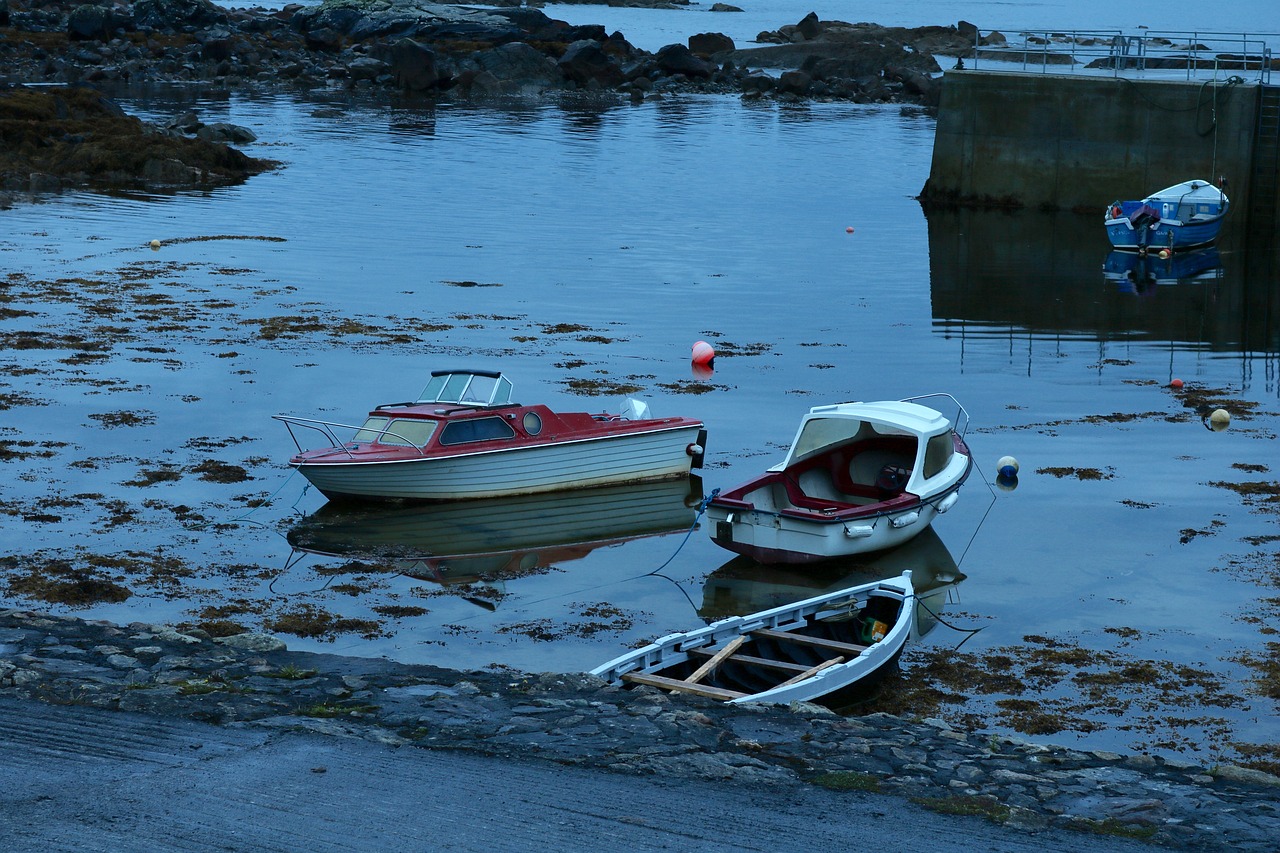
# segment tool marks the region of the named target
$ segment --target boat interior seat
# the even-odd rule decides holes
[[[851,447],[848,455],[842,455],[843,461],[836,459],[832,472],[833,480],[837,488],[849,494],[870,495],[882,500],[900,494],[907,481],[907,477],[895,477],[892,483],[881,476],[886,468],[898,468],[909,472],[914,463],[917,447],[916,438],[909,436],[886,436]]]

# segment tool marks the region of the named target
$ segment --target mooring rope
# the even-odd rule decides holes
[[[962,628],[954,625],[948,622],[926,605],[921,597],[917,595],[916,600],[918,605],[924,609],[939,623],[959,633],[964,633],[969,635],[954,648],[957,650],[966,642],[979,632],[985,629],[986,626],[970,629]]]

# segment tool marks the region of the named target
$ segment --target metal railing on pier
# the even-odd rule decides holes
[[[965,67],[987,71],[1005,71],[1088,74],[1193,80],[1232,76],[1268,85],[1273,64],[1272,45],[1280,45],[1280,34],[1247,34],[1189,31],[1184,32],[1144,30],[1134,34],[1117,31],[1022,31],[1010,36],[998,30],[977,30],[970,55],[961,57]]]

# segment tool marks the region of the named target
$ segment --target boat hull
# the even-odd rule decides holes
[[[1186,224],[1164,220],[1154,224],[1134,227],[1127,217],[1106,220],[1106,230],[1109,241],[1114,248],[1127,251],[1142,251],[1167,249],[1171,251],[1185,250],[1210,245],[1217,239],[1222,225],[1223,216],[1209,221]]]
[[[653,683],[654,675],[664,680],[660,685],[677,691],[711,696],[717,690],[729,704],[815,701],[836,707],[894,670],[909,637],[914,618],[915,598],[909,571],[900,577],[869,583],[746,616],[731,617],[693,631],[670,635],[591,670],[593,674],[615,685]],[[883,637],[867,645],[856,645],[863,618],[890,619]],[[791,679],[776,673],[777,664],[805,670],[805,674]],[[759,690],[747,686],[766,682]],[[823,640],[835,642],[823,648]]]
[[[336,456],[324,461],[296,461],[291,464],[328,499],[444,501],[501,497],[689,476],[693,460],[688,448],[699,438],[700,423],[579,440],[448,455],[414,457],[397,460],[365,461]]]
[[[741,511],[710,503],[706,512],[713,542],[728,550],[767,564],[804,564],[892,548],[905,544],[929,527],[938,514],[937,505],[959,489],[960,484],[934,501],[916,501],[871,518],[844,519],[814,512],[804,517],[796,510],[781,512],[754,510]]]

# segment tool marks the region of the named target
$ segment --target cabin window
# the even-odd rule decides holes
[[[502,417],[488,417],[454,421],[446,424],[441,435],[440,442],[443,446],[500,439],[509,439],[515,436],[515,430]]]
[[[530,411],[525,413],[522,419],[522,424],[527,434],[533,436],[540,434],[543,426],[541,417],[535,412]]]
[[[357,442],[370,442],[375,441],[386,427],[390,419],[386,417],[369,417],[360,430],[355,433],[353,440]]]
[[[932,436],[926,446],[924,465],[924,477],[928,479],[943,471],[950,462],[954,454],[954,443],[950,432]]]
[[[427,420],[390,419],[383,417],[370,417],[355,435],[356,442],[375,442],[386,445],[423,447],[428,443],[436,428],[436,422]]]

